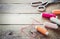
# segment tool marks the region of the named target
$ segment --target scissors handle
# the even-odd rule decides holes
[[[49,0],[51,1],[46,1],[46,2],[41,4],[38,8],[39,11],[45,11],[46,10],[46,6],[49,4],[56,3],[60,3],[60,0]]]
[[[45,11],[46,9],[46,7],[44,6],[39,6],[38,8],[37,6],[38,11]]]
[[[36,2],[34,2],[30,4],[34,7],[40,6],[39,5],[43,3],[40,1]]]
[[[45,11],[46,9],[47,4],[48,6],[48,2],[44,2],[46,3],[42,3],[39,7],[38,5],[38,11]]]

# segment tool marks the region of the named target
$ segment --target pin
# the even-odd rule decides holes
[[[44,28],[39,26],[35,26],[35,29],[45,35],[48,35],[50,33],[47,31],[48,30]]]
[[[42,15],[42,17],[49,19],[51,18],[49,17],[56,17],[56,15],[51,13],[43,12]]]
[[[53,10],[52,13],[58,15],[60,15],[60,10]]]
[[[59,25],[60,25],[60,20],[56,18],[52,17],[51,16],[50,21],[51,21]]]
[[[58,29],[58,25],[53,23],[47,22],[46,21],[44,26],[47,28],[56,29]]]

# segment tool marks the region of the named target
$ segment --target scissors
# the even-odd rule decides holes
[[[54,4],[52,3],[56,4],[54,3],[60,3],[60,0],[48,0],[44,2],[35,2],[31,4],[34,6],[36,6],[39,11],[45,11],[47,6],[50,4]]]

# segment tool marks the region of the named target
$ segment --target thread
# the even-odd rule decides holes
[[[34,19],[36,22],[42,24],[44,27],[52,29],[58,29],[58,25],[53,23],[48,22],[40,23],[38,20]]]
[[[39,26],[35,26],[35,29],[40,32],[44,35],[48,35],[48,33],[47,29],[44,28]]]
[[[42,17],[49,19],[51,18],[49,17],[56,17],[56,15],[51,13],[43,12],[42,15]]]
[[[60,15],[60,10],[53,10],[52,13],[58,15]]]
[[[60,20],[56,18],[52,17],[51,16],[50,21],[51,21],[59,25],[60,25]]]
[[[58,29],[58,25],[53,23],[47,22],[45,22],[45,27],[48,28],[54,29]]]

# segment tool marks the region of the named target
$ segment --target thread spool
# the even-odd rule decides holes
[[[53,10],[52,13],[58,15],[60,15],[60,10]]]
[[[35,29],[39,32],[40,32],[45,35],[48,35],[50,33],[47,31],[48,30],[44,28],[39,26],[36,26]]]
[[[51,13],[43,12],[42,15],[42,17],[49,19],[51,18],[49,17],[55,17],[56,19],[56,15]]]
[[[56,18],[52,17],[51,16],[50,21],[51,21],[59,25],[60,25],[60,20]]]
[[[47,28],[56,29],[58,29],[58,25],[53,23],[47,22],[46,21],[44,26]]]

